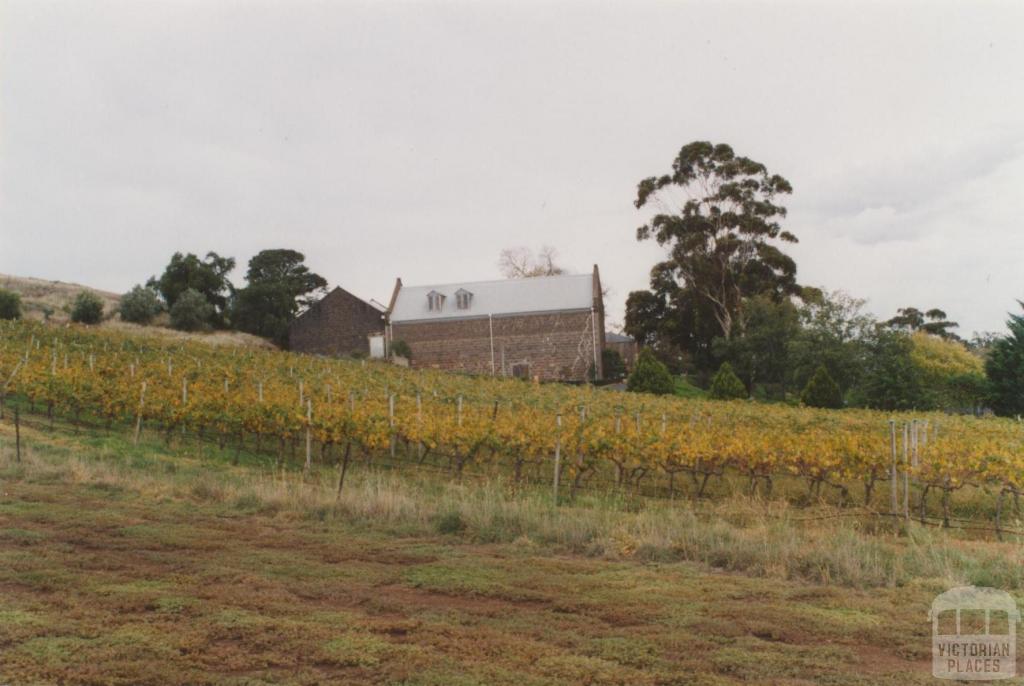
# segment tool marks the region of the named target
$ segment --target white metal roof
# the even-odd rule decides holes
[[[588,309],[593,305],[593,274],[550,276],[503,280],[417,286],[401,286],[391,316],[391,322],[462,318],[479,316]],[[427,295],[433,290],[446,296],[440,311],[429,310]],[[462,288],[472,294],[469,309],[457,308],[455,293]]]

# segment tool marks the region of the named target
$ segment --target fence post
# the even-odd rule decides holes
[[[136,424],[134,434],[133,445],[138,445],[141,429],[142,417],[146,387],[147,386],[146,381],[143,381],[141,385],[140,400],[139,404]]]
[[[308,473],[311,467],[311,400],[307,399],[306,404],[307,413],[306,414],[306,420],[307,424],[306,428],[305,455],[305,462],[304,471]]]
[[[417,430],[422,438],[422,399],[421,394],[418,390],[416,395],[417,415]],[[422,461],[424,456],[424,445],[421,439],[417,444],[417,459]]]
[[[908,524],[910,519],[909,506],[909,475],[910,471],[909,458],[909,446],[910,424],[905,422],[903,429],[903,452],[904,474],[904,516]]]
[[[14,417],[16,440],[16,461],[20,463],[21,461],[20,427],[20,418],[19,409],[16,405],[14,413]]]
[[[395,451],[396,437],[394,432],[395,400],[394,394],[390,394],[388,397],[389,427],[391,429],[389,450],[392,461],[395,457]]]
[[[895,424],[895,419],[889,419],[890,431],[891,457],[890,479],[891,501],[891,514],[898,514],[898,483],[897,460],[897,444]]]
[[[561,414],[556,414],[556,439],[554,465],[553,488],[553,502],[557,507],[559,499],[559,488],[561,464],[561,432],[562,418]]]

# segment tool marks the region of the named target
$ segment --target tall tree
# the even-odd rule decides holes
[[[769,398],[785,399],[792,344],[800,332],[799,314],[795,305],[787,298],[777,302],[766,296],[756,296],[745,302],[746,320],[744,334],[731,339],[717,338],[715,348],[719,356],[731,362],[735,372],[753,392],[759,386]]]
[[[911,335],[912,344],[911,359],[918,371],[924,395],[935,407],[960,411],[972,411],[983,405],[985,384],[984,361],[981,356],[969,350],[967,346],[958,340],[947,339],[919,330]]]
[[[790,349],[790,372],[792,386],[799,388],[805,387],[819,366],[824,366],[829,375],[836,381],[844,393],[856,384],[864,365],[865,343],[872,337],[876,323],[873,317],[863,312],[866,301],[849,295],[841,291],[828,291],[805,289],[804,301],[800,308],[801,329]]]
[[[698,141],[684,146],[676,157],[670,174],[645,179],[639,183],[635,205],[639,210],[651,204],[661,211],[636,231],[638,240],[654,239],[669,250],[669,258],[653,271],[674,276],[681,288],[691,291],[710,307],[721,336],[729,340],[743,324],[743,302],[750,296],[768,293],[778,297],[800,293],[796,278],[796,263],[780,248],[779,243],[796,243],[798,238],[781,227],[779,220],[785,216],[786,208],[776,202],[778,196],[791,193],[792,189],[786,178],[768,172],[765,165],[735,154],[729,145]]]
[[[957,322],[949,321],[945,312],[937,308],[933,308],[923,312],[913,307],[907,307],[897,309],[897,315],[885,322],[887,326],[909,332],[923,331],[946,339],[959,340],[958,336],[950,330],[959,326]]]
[[[989,386],[991,406],[996,413],[1009,416],[1024,414],[1024,315],[1010,315],[1007,325],[1009,330],[1008,335],[997,339],[991,344],[985,366]],[[1019,301],[1023,308],[1024,301]]]
[[[233,287],[227,276],[235,267],[235,258],[223,257],[214,252],[209,252],[202,261],[195,254],[175,252],[160,278],[152,277],[146,286],[154,288],[161,294],[169,311],[173,307],[177,300],[186,290],[193,289],[202,295],[215,309],[210,323],[216,326],[225,326],[229,299],[233,292]]]
[[[862,374],[854,395],[857,403],[876,409],[891,410],[931,409],[931,400],[924,394],[919,371],[911,359],[913,344],[909,334],[878,325],[866,342],[866,352]]]
[[[651,289],[631,292],[626,300],[625,332],[644,345],[650,346],[661,360],[667,364],[673,372],[697,373],[704,381],[717,369],[719,362],[713,355],[712,342],[719,334],[719,328],[709,303],[691,289],[680,287],[668,263],[660,263],[651,270]]]
[[[304,263],[304,255],[294,250],[282,249],[263,250],[250,260],[246,276],[247,286],[238,291],[234,300],[232,319],[235,326],[244,331],[270,338],[282,345],[286,344],[290,323],[300,311],[309,305],[314,295],[322,295],[327,285],[325,278],[310,271]]]

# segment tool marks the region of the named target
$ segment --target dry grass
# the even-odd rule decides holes
[[[7,275],[0,275],[0,287],[20,294],[25,316],[34,319],[42,320],[47,318],[46,313],[50,313],[49,320],[60,323],[69,321],[71,305],[76,296],[83,291],[89,291],[97,295],[104,302],[104,311],[108,313],[116,310],[120,302],[121,295],[73,283]]]
[[[117,312],[120,303],[121,295],[77,284],[26,277],[0,275],[0,287],[19,293],[22,299],[23,313],[26,318],[49,321],[55,324],[64,324],[70,320],[70,310],[75,297],[82,291],[94,292],[103,301],[105,319],[100,326],[138,336],[148,336],[170,341],[194,341],[216,346],[232,346],[277,349],[270,341],[250,334],[234,331],[216,331],[204,333],[183,332],[168,328],[169,318],[165,312],[157,317],[152,326],[143,326],[121,321]]]
[[[122,321],[116,317],[105,321],[102,327],[124,332],[133,336],[146,336],[158,338],[167,341],[192,341],[214,346],[231,346],[257,348],[272,350],[276,349],[275,345],[266,339],[250,334],[238,331],[183,332],[167,327],[167,315],[163,315],[156,320],[155,325],[145,326]]]
[[[102,452],[92,455],[28,451],[18,469],[28,477],[44,474],[74,485],[105,484],[159,499],[193,498],[259,512],[374,527],[392,533],[453,534],[477,544],[516,543],[613,560],[690,561],[754,576],[863,588],[903,586],[923,580],[943,587],[971,583],[1024,590],[1024,541],[999,543],[964,540],[946,532],[917,525],[848,517],[849,512],[825,505],[799,509],[783,501],[734,496],[710,502],[624,501],[611,497],[590,497],[554,508],[545,489],[519,488],[501,479],[461,482],[401,471],[382,471],[361,465],[349,472],[343,492],[337,494],[337,472],[326,467],[309,473],[224,466],[214,470],[202,459],[171,456],[139,462],[123,459],[124,439],[113,437]]]
[[[501,480],[464,484],[356,466],[338,499],[334,470],[277,472],[250,460],[237,467],[213,447],[173,451],[156,442],[133,447],[123,437],[26,430],[23,460],[13,460],[10,425],[0,425],[0,678],[11,683],[164,684],[557,684],[930,684],[927,606],[935,592],[966,581],[1020,590],[1021,546],[968,541],[934,530],[877,530],[844,517],[804,521],[812,511],[736,498],[696,507],[689,503],[641,503],[594,497],[555,509],[544,491],[516,489]]]

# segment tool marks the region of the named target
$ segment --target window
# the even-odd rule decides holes
[[[442,311],[445,296],[437,291],[432,291],[427,295],[428,301],[428,309],[431,311]]]
[[[460,288],[456,293],[456,300],[457,308],[461,310],[469,309],[473,294],[466,290]]]

